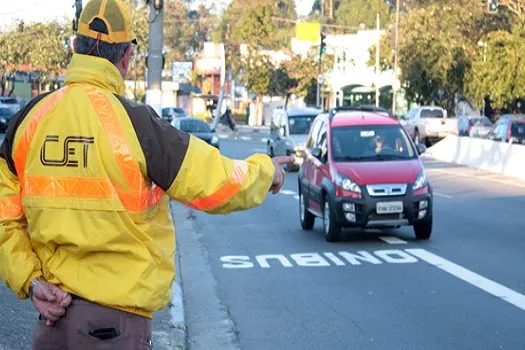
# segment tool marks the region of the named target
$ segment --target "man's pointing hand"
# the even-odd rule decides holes
[[[272,184],[270,190],[273,194],[277,194],[281,189],[284,183],[285,173],[285,169],[284,171],[283,165],[293,164],[295,162],[295,158],[292,156],[278,156],[271,159],[275,167],[275,172]]]

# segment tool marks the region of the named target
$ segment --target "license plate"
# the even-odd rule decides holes
[[[376,208],[377,214],[389,214],[402,213],[403,211],[403,202],[379,202],[381,203],[377,203]]]

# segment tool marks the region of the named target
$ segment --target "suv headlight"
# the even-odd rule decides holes
[[[361,193],[361,189],[357,183],[356,183],[347,177],[341,174],[336,174],[335,178],[335,182],[337,186],[341,188],[345,191],[356,193]]]
[[[421,172],[415,180],[413,190],[418,190],[428,185],[428,180],[426,175],[424,171],[421,171]]]

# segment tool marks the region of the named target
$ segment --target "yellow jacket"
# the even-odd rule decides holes
[[[207,213],[220,214],[252,208],[262,203],[270,188],[275,169],[269,157],[262,155],[255,155],[242,161],[230,159],[220,155],[219,151],[197,138],[178,131],[160,118],[150,107],[136,104],[122,97],[124,84],[119,72],[108,60],[75,54],[70,65],[64,88],[35,98],[13,118],[0,151],[0,277],[21,298],[26,298],[30,281],[39,276],[69,292],[94,302],[148,317],[169,303],[172,282],[175,276],[174,264],[175,234],[169,207],[170,198]]]

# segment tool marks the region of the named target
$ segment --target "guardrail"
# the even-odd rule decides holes
[[[505,143],[489,140],[466,137],[449,136],[428,149],[426,155],[438,160],[446,162],[459,164],[483,170],[502,174],[520,179],[525,181],[525,145]]]

